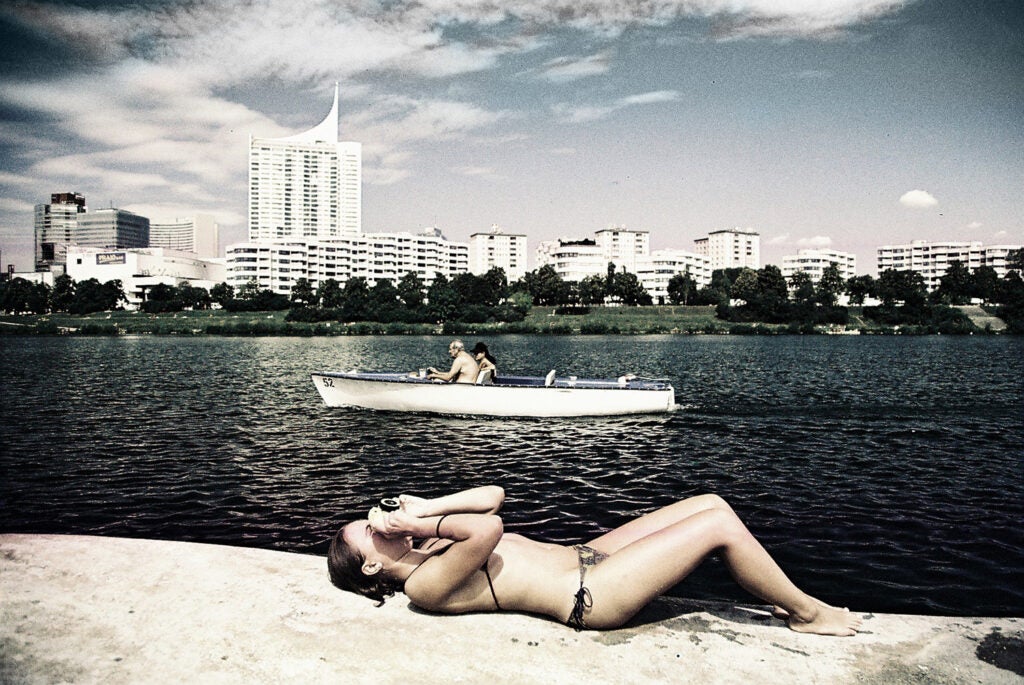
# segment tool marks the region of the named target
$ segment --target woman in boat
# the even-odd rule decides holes
[[[334,585],[382,602],[397,591],[403,591],[415,606],[442,613],[485,611],[518,611],[550,616],[579,630],[618,628],[654,599],[680,582],[710,554],[718,553],[738,583],[751,594],[775,606],[773,613],[798,632],[845,636],[856,634],[861,617],[811,598],[792,583],[724,500],[715,495],[702,495],[683,500],[633,520],[582,545],[566,546],[538,542],[517,534],[505,533],[498,513],[504,501],[503,488],[484,486],[432,499],[401,494],[397,511],[370,510],[369,518],[345,524],[332,538],[328,555],[329,574]]]
[[[471,354],[478,363],[480,372],[491,371],[491,382],[497,379],[496,359],[491,354],[488,349],[487,345],[482,342],[477,342],[473,349],[471,350]]]

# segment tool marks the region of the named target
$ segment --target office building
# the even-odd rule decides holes
[[[191,217],[165,222],[151,222],[149,246],[164,248],[177,251],[193,253],[200,257],[214,258],[219,256],[219,226],[211,215],[199,214]]]
[[[149,219],[125,210],[110,208],[88,211],[84,196],[77,193],[57,193],[52,195],[50,204],[35,206],[35,270],[40,271],[56,270],[63,273],[66,264],[68,247],[72,245],[123,249],[149,247]]]
[[[760,268],[759,239],[759,234],[749,229],[734,228],[709,232],[708,237],[695,240],[695,252],[710,259],[712,269],[739,268],[747,267],[755,270]]]
[[[492,225],[490,232],[480,232],[471,234],[469,244],[469,272],[476,275],[483,275],[495,267],[503,269],[507,279],[511,283],[522,278],[527,271],[527,237],[522,234],[506,234],[496,225]]]
[[[359,235],[361,231],[361,143],[338,141],[339,114],[338,89],[336,85],[333,106],[325,119],[312,129],[289,137],[275,139],[249,137],[249,191],[248,198],[249,242],[289,239],[325,240]]]
[[[34,238],[35,250],[34,267],[36,271],[48,271],[55,267],[61,269],[65,263],[67,245],[73,242],[78,224],[78,217],[87,211],[86,201],[83,195],[73,192],[51,194],[50,204],[37,204],[34,209]]]
[[[113,208],[105,208],[78,215],[78,225],[74,233],[74,244],[81,246],[128,249],[133,248],[145,248],[149,246],[149,219],[125,210]]]

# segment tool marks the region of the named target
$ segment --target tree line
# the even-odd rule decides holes
[[[365,278],[353,277],[343,283],[328,278],[315,289],[306,278],[297,279],[288,296],[263,289],[253,280],[237,288],[223,282],[208,290],[183,282],[176,286],[158,284],[147,288],[141,310],[150,313],[208,309],[214,306],[235,312],[289,310],[289,321],[366,321],[412,323],[466,322],[474,323],[522,321],[533,305],[575,308],[603,305],[642,306],[654,303],[634,273],[619,270],[610,262],[605,274],[589,276],[577,282],[563,280],[551,265],[541,266],[510,285],[503,270],[496,267],[482,275],[460,274],[449,279],[439,272],[429,287],[416,273],[409,272],[396,283],[382,278],[371,287]],[[718,318],[735,322],[760,322],[808,325],[849,323],[848,309],[837,304],[844,294],[851,305],[862,305],[871,297],[881,304],[863,308],[864,316],[883,324],[931,326],[953,331],[970,326],[964,316],[949,307],[977,300],[993,306],[1014,332],[1024,332],[1024,258],[1020,249],[1010,255],[1008,274],[1001,279],[992,267],[969,268],[960,262],[952,262],[935,290],[929,292],[920,272],[887,270],[876,278],[866,275],[843,279],[836,264],[830,265],[816,284],[805,272],[785,278],[778,267],[715,269],[709,284],[700,288],[689,272],[673,275],[667,286],[668,304],[715,306]],[[19,278],[0,283],[0,309],[13,314],[59,312],[82,314],[116,309],[126,302],[121,281],[74,280],[62,274],[51,287]]]

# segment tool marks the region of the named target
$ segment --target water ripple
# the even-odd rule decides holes
[[[317,339],[0,338],[3,385],[0,418],[0,531],[63,532],[178,539],[321,553],[338,522],[359,515],[378,497],[405,491],[433,494],[493,481],[506,486],[506,528],[560,543],[583,541],[644,512],[689,495],[714,491],[726,496],[798,584],[831,601],[868,610],[1021,616],[1024,612],[1023,480],[1022,475],[1024,344],[1017,338],[739,338],[730,336],[561,338],[506,336],[488,341],[506,374],[538,374],[552,368],[582,376],[617,376],[627,372],[672,379],[681,409],[669,415],[557,420],[401,415],[325,408],[307,377],[315,369],[409,369],[445,363],[445,340],[418,337]],[[673,592],[689,596],[744,599],[713,559]]]

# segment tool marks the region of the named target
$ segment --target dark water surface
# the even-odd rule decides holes
[[[825,600],[865,611],[1024,616],[1024,339],[1007,337],[741,337],[719,336],[560,337],[508,336],[487,339],[503,373],[543,375],[550,368],[584,377],[634,374],[672,379],[681,410],[662,416],[552,420],[449,418],[324,408],[307,374],[315,370],[401,370],[447,363],[445,338],[0,338],[0,532],[78,533],[210,542],[321,554],[338,522],[363,512],[375,498],[404,491],[430,495],[487,482],[506,488],[505,528],[555,542],[582,541],[657,506],[706,491],[724,495],[800,586]],[[712,560],[676,589],[673,594],[749,601]]]

